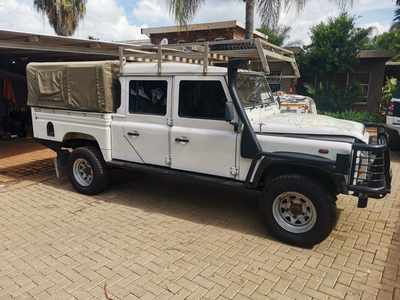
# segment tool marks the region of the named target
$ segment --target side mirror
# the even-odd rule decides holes
[[[237,122],[232,123],[232,121],[234,118],[234,104],[231,102],[226,102],[225,105],[225,121],[234,126],[234,131],[237,132],[239,128],[239,126]]]
[[[234,118],[234,104],[231,102],[226,102],[225,105],[225,121],[227,122],[231,122]]]

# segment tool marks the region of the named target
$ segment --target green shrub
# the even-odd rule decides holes
[[[359,122],[361,123],[365,121],[373,123],[379,123],[383,120],[381,120],[381,115],[373,114],[366,111],[362,112],[357,112],[354,110],[346,110],[340,113],[338,112],[333,112],[335,113],[320,111],[319,109],[318,114],[321,114],[336,118],[341,119]]]
[[[351,104],[356,102],[361,101],[364,96],[364,91],[362,85],[358,82],[352,81],[344,88],[340,88],[337,84],[333,83],[328,84],[324,87],[321,82],[317,88],[310,84],[305,84],[307,91],[312,97],[316,103],[317,106],[320,110],[328,112],[342,112],[350,108]]]
[[[387,107],[389,102],[392,98],[394,94],[397,89],[398,85],[398,83],[397,79],[392,77],[390,80],[387,76],[386,78],[387,82],[387,88],[385,88],[383,92],[382,103],[382,108],[380,109],[385,110]]]

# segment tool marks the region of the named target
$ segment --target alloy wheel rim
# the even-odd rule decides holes
[[[92,183],[93,179],[93,173],[92,168],[90,164],[87,160],[80,158],[75,161],[73,167],[73,173],[74,177],[78,183],[82,186],[88,186]]]
[[[295,192],[285,192],[276,197],[273,203],[273,209],[272,207],[273,216],[278,224],[284,229],[292,233],[303,233],[309,231],[314,226],[316,222],[317,216],[316,210],[311,200],[302,194]]]

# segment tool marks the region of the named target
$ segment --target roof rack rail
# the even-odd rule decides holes
[[[207,67],[217,64],[226,63],[231,59],[236,58],[241,58],[248,59],[250,67],[252,62],[260,62],[262,66],[262,71],[266,74],[270,73],[268,62],[273,62],[282,61],[290,63],[294,72],[293,75],[281,76],[265,76],[268,78],[298,78],[300,75],[296,61],[293,52],[257,38],[258,39],[236,40],[208,41],[204,41],[193,43],[181,43],[177,44],[138,46],[134,47],[130,46],[119,47],[120,71],[123,74],[123,65],[125,61],[150,62],[158,62],[158,74],[161,74],[161,66],[163,61],[169,61],[182,62],[203,65],[203,73],[207,74]]]

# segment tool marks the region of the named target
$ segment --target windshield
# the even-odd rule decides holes
[[[253,107],[258,104],[264,104],[269,105],[275,103],[269,86],[266,79],[263,75],[257,75],[249,73],[237,73],[237,90],[243,107]]]

